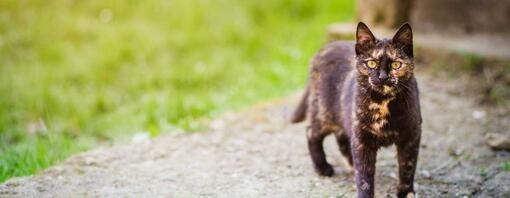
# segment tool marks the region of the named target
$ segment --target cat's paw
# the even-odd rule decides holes
[[[322,166],[318,167],[320,166],[315,167],[315,171],[321,176],[325,176],[330,177],[334,174],[334,170],[332,166],[328,164]]]
[[[417,198],[418,196],[413,192],[409,192],[407,193],[400,193],[396,194],[399,195],[396,197],[403,198]]]
[[[415,193],[413,188],[411,187],[413,186],[411,182],[410,184],[399,184],[397,187],[397,197],[400,198],[416,198],[418,197],[416,193]]]

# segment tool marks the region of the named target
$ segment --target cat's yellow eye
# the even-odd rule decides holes
[[[369,68],[373,68],[372,69],[377,67],[377,63],[376,62],[371,60],[372,61],[368,61],[367,64],[367,65]]]
[[[394,69],[399,69],[401,66],[401,62],[395,61],[391,63],[391,68]]]

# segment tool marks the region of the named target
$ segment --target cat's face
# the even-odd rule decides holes
[[[404,83],[412,77],[414,67],[413,58],[412,35],[411,27],[407,24],[403,25],[397,32],[393,38],[381,40],[375,38],[367,26],[360,22],[358,25],[356,33],[356,67],[361,79],[368,81],[368,84],[371,89],[385,95],[393,95],[399,91],[407,88]]]

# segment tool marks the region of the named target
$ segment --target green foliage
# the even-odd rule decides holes
[[[479,171],[479,175],[482,177],[487,177],[489,172],[490,171],[486,168],[488,167],[480,167]]]
[[[153,136],[179,128],[191,131],[201,128],[196,118],[213,116],[225,109],[239,108],[259,100],[280,96],[300,88],[306,79],[307,65],[312,54],[323,44],[326,25],[333,22],[353,19],[353,1],[317,1],[311,0],[249,1],[219,0],[215,1],[193,0],[167,1],[119,1],[113,0],[93,1],[56,0],[51,2],[32,0],[2,0],[0,7],[0,182],[10,177],[29,174],[48,166],[74,153],[88,149],[99,143],[108,143],[120,138],[124,139],[134,133],[144,131]]]
[[[510,161],[506,162],[505,162],[501,164],[501,168],[505,171],[510,171]]]
[[[461,65],[464,67],[461,69],[475,73],[478,73],[482,71],[482,70],[484,59],[482,56],[476,54],[461,52],[460,55],[464,60],[465,63]]]

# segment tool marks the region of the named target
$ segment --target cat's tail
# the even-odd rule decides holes
[[[293,114],[291,119],[291,123],[298,123],[304,121],[306,117],[307,110],[308,104],[309,91],[309,87],[308,85],[305,89],[305,92],[304,92],[300,102],[299,103]]]

